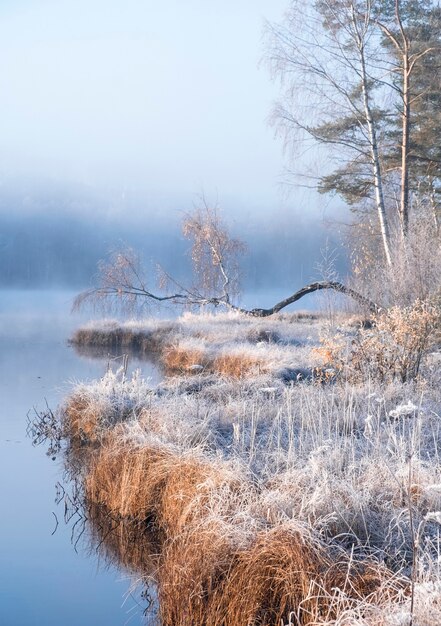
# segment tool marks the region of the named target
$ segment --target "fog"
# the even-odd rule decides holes
[[[241,197],[259,197],[262,204],[273,198],[273,185],[279,175],[282,158],[279,144],[264,123],[277,90],[270,82],[267,70],[259,65],[263,50],[261,39],[264,18],[279,19],[286,5],[286,0],[191,1],[167,0],[159,3],[151,0],[14,0],[0,5],[0,53],[3,61],[0,75],[2,134],[0,154],[3,172],[7,174],[15,171],[49,176],[62,180],[71,179],[94,185],[140,186],[160,195],[165,188],[185,194],[197,192],[202,185],[211,193],[214,189]]]
[[[246,289],[265,289],[267,285],[293,288],[318,275],[315,267],[327,239],[331,248],[341,246],[338,229],[329,230],[325,222],[343,215],[338,207],[328,208],[323,198],[300,187],[290,196],[280,183],[285,163],[281,142],[266,122],[278,92],[261,60],[264,52],[262,37],[264,20],[280,20],[288,0],[190,1],[166,0],[160,3],[147,0],[13,0],[0,3],[0,52],[3,62],[0,76],[2,133],[0,147],[0,287],[84,287],[90,285],[99,258],[127,244],[141,251],[147,265],[157,262],[178,276],[188,275],[189,263],[179,226],[183,213],[191,209],[201,193],[221,206],[231,230],[248,244],[248,253],[243,262]],[[342,252],[339,263],[340,271],[346,271]]]
[[[149,207],[149,198],[140,196],[125,200],[125,211],[115,209],[116,200],[105,196],[88,195],[87,191],[65,187],[46,189],[28,187],[23,197],[12,190],[0,196],[0,287],[84,289],[92,284],[98,261],[113,251],[129,246],[140,253],[155,282],[154,269],[157,262],[170,273],[182,280],[188,280],[191,269],[188,243],[181,234],[180,223],[186,210],[177,204],[166,211],[156,211],[155,206]],[[323,221],[312,229],[310,219],[288,214],[284,208],[250,219],[249,211],[235,212],[224,211],[224,218],[232,233],[246,243],[247,249],[242,262],[245,289],[260,290],[276,285],[288,289],[296,287],[305,281],[320,277],[316,265],[321,261],[321,248],[339,249],[340,245],[339,232],[335,227],[329,229]],[[344,273],[344,255],[341,253],[337,266]]]

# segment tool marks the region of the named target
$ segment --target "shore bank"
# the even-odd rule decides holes
[[[317,316],[298,318],[286,316],[264,321],[223,314],[218,316],[187,315],[174,322],[154,322],[90,327],[75,334],[74,344],[112,344],[117,336],[120,347],[143,344],[147,354],[157,354],[167,377],[156,387],[140,376],[109,371],[100,381],[76,386],[60,412],[63,435],[71,448],[77,446],[85,460],[81,469],[86,503],[105,508],[113,518],[128,520],[153,532],[158,557],[154,574],[158,590],[161,624],[365,624],[408,624],[412,592],[417,624],[430,624],[438,616],[441,588],[438,566],[439,523],[441,519],[441,479],[439,459],[441,401],[437,368],[427,368],[422,379],[410,383],[366,381],[356,384],[339,379],[327,385],[306,376],[288,379],[281,371],[308,371],[316,367],[325,320]],[[247,365],[252,354],[260,361],[229,372],[213,366],[218,358],[237,353]],[[171,349],[193,355],[174,369],[166,365]],[[340,329],[351,341],[355,326],[342,320]]]

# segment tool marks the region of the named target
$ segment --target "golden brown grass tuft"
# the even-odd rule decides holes
[[[255,374],[260,374],[267,371],[267,367],[263,361],[245,354],[247,353],[241,354],[237,353],[233,354],[224,353],[214,359],[213,366],[214,371],[222,375],[234,378],[241,378]]]
[[[151,518],[155,520],[155,525],[170,536],[180,532],[188,523],[204,515],[207,506],[215,499],[222,500],[222,505],[225,510],[234,506],[234,501],[245,487],[242,479],[234,471],[224,464],[199,459],[194,453],[181,454],[162,448],[119,443],[117,434],[106,441],[92,465],[86,479],[86,493],[90,501],[105,505],[113,514],[141,521]]]
[[[166,348],[161,356],[162,363],[168,373],[190,373],[192,367],[199,365],[205,368],[209,366],[209,360],[202,350],[190,349],[180,346],[171,346]]]
[[[104,398],[99,399],[88,396],[80,391],[69,398],[62,411],[62,426],[64,433],[69,439],[71,444],[95,444],[99,442],[104,442],[117,424],[126,420],[134,414],[134,410],[129,406],[116,409],[107,403]]]
[[[334,563],[328,550],[303,527],[289,523],[259,532],[251,543],[251,534],[240,533],[231,521],[207,518],[187,526],[163,546],[158,569],[158,582],[161,622],[165,626],[186,626],[190,624],[201,626],[276,626],[282,624],[304,625],[329,622],[337,617],[341,603],[341,594],[345,599],[345,606],[353,608],[379,594],[385,579],[384,573],[374,565],[354,565],[345,560]]]
[[[339,558],[334,558],[328,568],[324,580],[324,587],[330,600],[328,611],[336,619],[339,604],[331,600],[330,595],[338,589],[338,594],[343,594],[350,600],[376,604],[380,604],[380,598],[394,595],[397,591],[401,593],[405,585],[404,579],[394,575],[383,565],[373,560],[358,561],[349,559],[342,553]]]
[[[158,569],[158,585],[160,614],[162,626],[186,626],[192,624],[196,626],[222,624],[217,619],[215,611],[210,611],[210,605],[213,598],[221,589],[231,567],[237,545],[231,526],[220,519],[205,518],[187,526],[181,532],[164,544]]]
[[[290,525],[282,525],[259,533],[251,546],[236,553],[230,569],[222,587],[216,590],[209,604],[209,623],[230,626],[242,624],[274,625],[291,622],[297,624],[309,623],[311,616],[317,614],[320,597],[312,592],[314,586],[321,587],[326,570],[328,558],[324,549],[312,540],[308,533]]]
[[[166,450],[152,447],[142,448],[120,443],[115,437],[109,437],[105,446],[101,448],[90,468],[89,472],[86,477],[85,486],[86,495],[91,502],[106,506],[111,513],[117,516],[143,521],[153,515],[161,496],[163,487],[160,474],[154,472],[169,455]]]
[[[223,515],[234,514],[236,502],[240,495],[246,486],[241,478],[227,466],[200,460],[189,455],[172,455],[161,468],[164,476],[164,486],[158,516],[161,527],[165,528],[170,536],[174,536],[182,531],[188,524],[193,523],[205,517],[209,508],[221,509]]]
[[[217,374],[233,378],[242,378],[255,374],[260,374],[266,372],[268,368],[264,361],[248,354],[245,352],[222,352],[215,356],[206,351],[187,348],[183,346],[174,346],[165,350],[162,356],[162,361],[165,368],[168,373],[200,373],[200,369],[196,366],[201,366],[205,372]]]

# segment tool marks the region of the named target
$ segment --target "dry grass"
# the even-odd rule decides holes
[[[171,346],[165,349],[161,357],[161,362],[164,367],[166,372],[170,374],[192,373],[192,368],[196,368],[194,373],[200,373],[200,368],[206,370],[210,365],[210,360],[203,350],[191,349],[182,346]]]
[[[186,525],[204,513],[211,500],[217,499],[227,511],[231,512],[240,493],[244,488],[245,481],[234,468],[225,463],[217,464],[201,458],[193,452],[183,454],[163,447],[131,445],[127,443],[123,446],[115,435],[110,437],[97,456],[86,477],[86,493],[90,501],[104,505],[115,515],[140,521],[153,520],[156,527],[170,536],[180,532]]]
[[[69,398],[67,403],[64,408],[64,417],[65,431],[71,440],[96,442],[98,438],[100,416],[104,408],[96,404],[89,402],[86,397],[82,397],[78,394]]]
[[[409,623],[408,577],[415,571],[415,624],[428,624],[429,606],[434,610],[441,601],[439,566],[439,521],[441,517],[441,404],[439,370],[423,365],[422,378],[406,383],[393,379],[348,381],[341,377],[328,386],[279,375],[281,367],[294,370],[315,363],[310,351],[318,344],[318,320],[285,318],[255,322],[236,316],[185,316],[175,325],[160,349],[160,355],[168,355],[180,377],[169,378],[154,388],[140,378],[108,372],[101,382],[77,386],[65,408],[65,435],[95,444],[84,468],[85,490],[90,503],[108,510],[112,520],[129,522],[129,527],[148,527],[154,534],[158,555],[156,576],[162,625],[264,626],[285,624],[401,626]],[[359,331],[350,324],[337,329],[349,344]],[[135,551],[132,561],[143,566]]]
[[[395,581],[385,569],[373,562],[363,564],[353,563],[345,556],[336,557],[304,525],[294,522],[258,531],[253,535],[231,520],[208,517],[186,526],[163,546],[157,575],[160,601],[161,624],[183,626],[189,624],[220,626],[277,626],[281,624],[334,624],[344,604],[346,610],[357,611],[360,607],[395,597],[402,591],[402,581]]]
[[[329,555],[318,542],[314,541],[306,529],[292,524],[278,527],[259,533],[251,546],[236,555],[230,572],[220,593],[216,594],[210,609],[219,618],[212,622],[231,626],[235,624],[256,624],[268,626],[287,622],[291,619],[296,624],[310,623],[312,616],[320,612],[319,605],[324,604],[323,597],[313,592],[314,588],[323,589],[325,575],[329,562]]]
[[[209,607],[214,595],[221,587],[230,570],[235,551],[241,544],[244,539],[241,530],[235,530],[234,525],[221,519],[206,518],[187,526],[177,535],[164,544],[161,554],[161,561],[158,570],[158,583],[161,623],[165,626],[178,626],[214,624],[222,622],[216,620],[215,611],[209,611]]]
[[[175,324],[168,322],[157,322],[153,328],[146,324],[141,325],[137,324],[121,325],[116,322],[110,321],[103,321],[99,327],[91,325],[78,329],[70,339],[70,343],[76,346],[94,346],[99,348],[116,349],[128,349],[137,354],[146,355],[152,353],[159,353],[168,342],[170,337],[172,337],[176,329]]]
[[[140,322],[131,321],[124,323],[108,321],[92,324],[77,331],[70,341],[81,354],[91,352],[102,356],[105,349],[131,350],[136,356],[154,357],[167,374],[181,375],[198,374],[202,371],[234,378],[241,378],[265,372],[272,372],[284,367],[312,367],[319,364],[317,357],[312,363],[309,345],[318,342],[318,331],[321,321],[317,314],[284,314],[265,320],[261,320],[234,313],[196,315],[187,313],[174,322],[147,320]],[[296,347],[296,363],[292,362],[292,348]]]
[[[161,478],[153,476],[155,470],[168,455],[165,450],[151,448],[142,450],[126,445],[115,445],[115,438],[109,440],[107,445],[101,450],[92,464],[86,477],[85,488],[86,495],[91,502],[104,506],[114,515],[140,521],[144,521],[154,515],[162,492]]]
[[[214,373],[235,378],[241,378],[254,375],[259,375],[268,371],[269,365],[264,358],[258,359],[251,355],[240,353],[224,353],[214,359],[212,369]]]
[[[395,306],[372,316],[370,328],[360,328],[358,333],[353,337],[349,346],[346,337],[340,332],[324,339],[322,347],[315,350],[317,354],[347,379],[358,383],[368,380],[378,380],[382,383],[397,379],[404,383],[417,377],[422,363],[428,352],[430,346],[433,345],[440,325],[440,308],[432,302],[418,300],[406,308]]]
[[[127,379],[123,367],[115,372],[109,370],[103,377],[98,385],[77,384],[74,391],[69,397],[61,409],[61,423],[64,436],[79,443],[85,443],[96,442],[107,435],[110,428],[124,421],[138,418],[141,412],[148,404],[148,400],[152,393],[149,381],[142,378],[139,371],[135,372],[131,377]]]
[[[194,453],[182,455],[170,450],[142,446],[121,447],[116,441],[107,442],[90,469],[86,479],[86,493],[90,501],[106,507],[113,517],[128,518],[131,523],[148,523],[155,533],[160,548],[157,575],[162,623],[177,626],[187,624],[227,625],[246,624],[276,625],[295,616],[295,624],[309,624],[313,618],[331,614],[329,605],[333,587],[339,586],[356,602],[374,593],[381,585],[385,577],[381,570],[355,565],[351,572],[349,560],[341,555],[338,564],[333,563],[329,550],[303,525],[292,522],[267,529],[265,520],[252,514],[257,508],[257,494],[251,483],[228,464],[201,459]]]
[[[217,618],[208,622],[228,625],[241,624],[258,624],[264,626],[275,626],[282,623],[303,624],[313,624],[324,618],[328,621],[336,616],[332,590],[338,588],[356,603],[360,600],[368,601],[378,592],[386,578],[386,572],[373,563],[368,564],[352,563],[342,556],[333,560],[331,554],[306,527],[294,521],[260,532],[250,547],[236,554],[232,567],[220,593],[216,594],[210,607]]]
[[[200,374],[201,372],[215,374],[235,378],[242,378],[246,376],[250,376],[256,373],[260,374],[268,370],[268,365],[264,358],[257,358],[243,351],[223,350],[218,356],[210,350],[207,351],[190,348],[181,345],[167,348],[161,356],[161,361],[167,373],[172,374]]]

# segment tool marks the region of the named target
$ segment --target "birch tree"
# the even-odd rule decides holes
[[[274,77],[280,79],[283,93],[281,101],[275,109],[273,119],[277,129],[284,137],[286,146],[294,148],[311,143],[327,148],[326,154],[330,163],[315,179],[318,191],[339,193],[352,207],[375,207],[385,260],[389,267],[393,261],[393,251],[397,249],[391,226],[398,220],[402,239],[406,238],[409,226],[410,188],[412,157],[412,110],[424,92],[418,90],[416,77],[426,61],[439,51],[439,31],[433,30],[430,37],[422,37],[421,24],[439,10],[428,1],[318,0],[312,3],[301,0],[293,0],[282,25],[269,25],[269,61]],[[420,128],[429,122],[429,118],[420,115]],[[398,172],[399,193],[394,192]],[[398,124],[402,131],[397,133]]]
[[[239,293],[240,281],[240,258],[246,249],[245,243],[232,236],[222,219],[217,208],[209,205],[204,200],[201,206],[195,207],[193,211],[185,215],[182,224],[182,232],[191,244],[190,253],[193,272],[193,280],[184,284],[175,278],[163,268],[159,268],[159,279],[155,286],[139,256],[133,249],[122,249],[99,263],[95,286],[81,293],[75,298],[73,308],[78,310],[88,303],[107,310],[115,308],[129,313],[138,308],[144,309],[150,305],[168,303],[183,307],[223,307],[227,309],[258,317],[265,317],[275,314],[309,294],[324,290],[332,290],[352,298],[366,311],[377,312],[380,307],[368,297],[335,280],[313,282],[303,287],[269,308],[245,309],[234,303]]]

